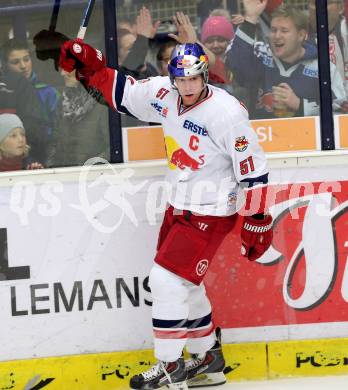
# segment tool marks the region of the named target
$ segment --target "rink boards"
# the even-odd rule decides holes
[[[155,361],[151,349],[142,351],[134,351],[59,357],[60,358],[46,358],[0,363],[0,389],[12,389],[31,390],[45,388],[55,390],[120,390],[127,389],[130,377],[149,368]],[[225,374],[229,383],[245,380],[263,380],[291,376],[314,376],[348,374],[348,339],[328,339],[326,340],[314,340],[282,342],[233,344],[224,345],[223,349],[226,361]]]
[[[80,170],[70,169],[3,175],[0,181],[0,270],[0,306],[2,335],[0,353],[0,390],[73,389],[125,389],[130,376],[147,368],[152,364],[151,294],[147,282],[165,203],[161,189],[165,164],[159,162],[117,166],[95,166]],[[347,241],[348,209],[347,153],[328,152],[323,158],[321,153],[290,157],[270,156],[271,187],[280,193],[271,211],[275,221],[275,236],[272,250],[256,262],[251,263],[240,257],[239,224],[223,243],[205,280],[208,293],[213,303],[215,323],[223,328],[224,350],[227,362],[226,374],[229,381],[275,378],[286,376],[347,374],[348,303],[348,245]]]

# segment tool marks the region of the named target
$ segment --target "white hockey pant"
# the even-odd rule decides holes
[[[152,293],[153,306],[152,307],[152,314],[154,330],[154,343],[155,355],[157,359],[168,362],[177,360],[181,355],[185,345],[189,353],[202,353],[210,349],[215,344],[215,339],[211,317],[211,305],[207,296],[203,283],[197,286],[165,269],[159,265],[155,264],[150,272],[149,283]]]

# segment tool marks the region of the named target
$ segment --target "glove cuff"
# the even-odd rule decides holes
[[[244,218],[243,225],[243,229],[250,232],[259,233],[263,233],[268,231],[272,229],[273,221],[271,215],[265,215],[265,218],[261,220],[260,219],[256,219],[252,217],[246,216]]]

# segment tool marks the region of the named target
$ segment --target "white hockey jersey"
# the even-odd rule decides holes
[[[119,112],[131,114],[142,121],[162,123],[164,131],[169,170],[166,178],[170,185],[169,203],[176,208],[204,214],[221,216],[234,214],[243,205],[243,197],[238,196],[243,192],[239,182],[267,182],[266,160],[255,133],[249,122],[247,110],[238,100],[220,88],[208,85],[209,92],[205,99],[192,106],[182,110],[180,97],[177,90],[173,88],[168,77],[158,77],[137,81],[118,72],[113,85],[113,105]]]

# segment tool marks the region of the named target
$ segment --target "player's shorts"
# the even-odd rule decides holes
[[[196,214],[186,210],[178,210],[170,206],[166,211],[159,235],[157,248],[158,252],[155,258],[155,262],[170,271],[197,285],[201,283],[211,263],[218,248],[225,237],[233,228],[236,221],[237,215],[223,217],[202,215]]]

